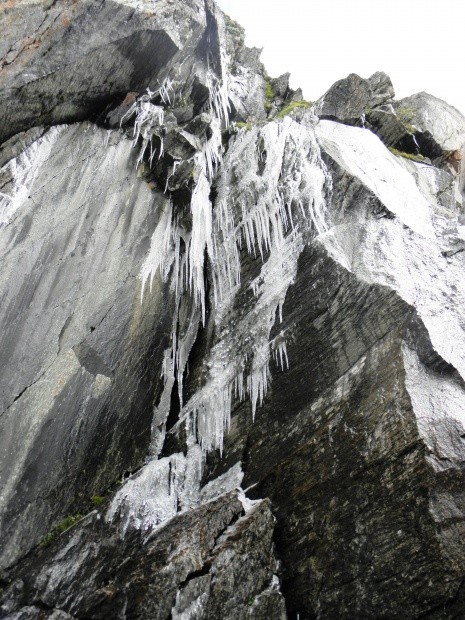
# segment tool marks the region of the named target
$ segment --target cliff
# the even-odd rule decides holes
[[[9,0],[0,5],[0,209],[1,297],[0,366],[0,616],[13,619],[118,618],[176,619],[455,618],[465,616],[465,474],[465,221],[463,209],[465,117],[444,102],[424,92],[398,102],[390,78],[379,72],[365,80],[352,73],[311,104],[289,88],[287,75],[272,80],[260,62],[258,50],[245,48],[243,30],[208,0]]]

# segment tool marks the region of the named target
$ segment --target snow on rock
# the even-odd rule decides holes
[[[421,193],[412,177],[374,134],[368,130],[323,120],[316,126],[316,133],[318,140],[326,152],[347,172],[357,178],[374,193],[385,207],[416,233],[428,238],[434,236],[429,215],[429,204]]]
[[[415,352],[404,345],[403,350],[404,363],[406,371],[406,384],[416,415],[419,432],[433,454],[450,462],[453,454],[460,463],[462,458],[463,442],[463,435],[465,431],[465,395],[463,386],[456,378],[445,376],[439,376],[426,369],[419,359]]]
[[[465,332],[462,315],[465,302],[464,257],[462,250],[464,239],[453,191],[447,207],[433,201],[435,192],[444,186],[444,172],[429,167],[426,174],[423,164],[411,164],[419,171],[414,176],[368,131],[324,121],[318,125],[317,134],[322,146],[343,170],[353,175],[369,190],[374,193],[381,202],[396,218],[384,217],[367,212],[363,201],[350,213],[345,214],[344,220],[318,239],[336,261],[367,282],[385,285],[393,289],[408,303],[415,307],[427,328],[434,347],[438,353],[465,377]]]

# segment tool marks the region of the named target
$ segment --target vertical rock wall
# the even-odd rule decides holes
[[[289,89],[286,75],[271,81],[254,51],[243,47],[243,30],[208,1],[9,2],[8,3],[2,14],[0,96],[3,112],[0,134],[1,367],[0,462],[1,613],[8,618],[371,618],[455,618],[464,614],[463,485],[465,393],[463,251],[465,244],[458,154],[463,146],[465,119],[445,103],[424,94],[396,103],[390,78],[379,72],[367,80],[352,75],[336,84],[313,107]]]

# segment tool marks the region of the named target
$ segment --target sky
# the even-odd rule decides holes
[[[465,20],[465,0],[392,0],[384,2],[373,0],[216,0],[219,6],[246,29],[246,45],[263,48],[261,59],[272,78],[290,71],[292,88],[302,87],[305,98],[312,101],[317,99],[336,81],[354,72],[365,78],[380,70],[386,72],[391,78],[398,99],[424,90],[448,102],[465,114],[465,89],[463,68],[465,63],[464,28]]]

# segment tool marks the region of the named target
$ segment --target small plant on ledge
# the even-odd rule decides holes
[[[299,101],[294,101],[289,104],[285,107],[276,115],[275,119],[282,119],[286,116],[290,114],[297,109],[308,109],[313,105],[312,102],[301,100]]]

